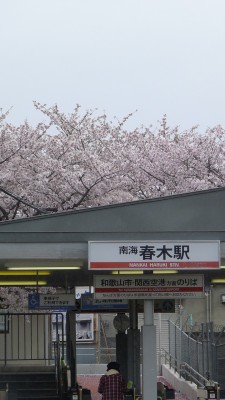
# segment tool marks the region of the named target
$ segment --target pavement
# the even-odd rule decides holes
[[[80,385],[84,388],[91,390],[91,394],[92,400],[101,400],[101,395],[97,392],[99,382],[101,375],[79,375],[77,376],[78,384]],[[183,395],[180,393],[175,392],[175,400],[190,400],[186,397],[188,396]],[[165,380],[164,381],[166,384]]]

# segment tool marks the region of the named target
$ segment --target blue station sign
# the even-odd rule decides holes
[[[104,311],[105,312],[128,311],[128,301],[119,299],[117,300],[98,300],[94,299],[94,297],[93,293],[86,293],[81,295],[81,311],[94,312],[100,312]]]

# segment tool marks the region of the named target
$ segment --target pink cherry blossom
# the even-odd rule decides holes
[[[165,115],[156,127],[143,127],[132,130],[126,129],[127,118],[132,118],[132,113],[120,121],[115,118],[111,122],[106,115],[98,115],[97,109],[83,112],[78,104],[70,115],[66,115],[55,105],[48,107],[34,101],[34,106],[44,120],[34,127],[26,121],[18,127],[7,123],[8,112],[0,114],[0,221],[35,215],[39,213],[53,212],[97,206],[208,189],[225,185],[225,130],[219,125],[201,133],[197,125],[185,131],[181,131],[179,127],[169,127]],[[13,310],[21,309],[28,291],[16,288],[13,293],[10,288],[0,288],[1,303]]]

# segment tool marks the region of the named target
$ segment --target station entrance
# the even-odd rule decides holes
[[[11,276],[10,271],[24,271],[24,276],[18,274],[17,281],[21,280],[22,285],[26,271],[37,271],[37,291],[43,281],[49,287],[54,287],[65,293],[71,293],[75,287],[80,286],[94,287],[94,276],[100,276],[102,271],[88,269],[88,242],[138,241],[145,242],[153,241],[158,242],[180,241],[205,242],[220,241],[219,254],[220,266],[216,268],[201,269],[204,279],[204,296],[195,303],[194,310],[189,298],[182,298],[181,305],[194,318],[217,321],[222,321],[224,312],[223,305],[221,298],[224,288],[222,283],[215,283],[225,278],[225,271],[222,267],[225,260],[225,215],[224,211],[225,189],[221,188],[207,191],[185,194],[89,209],[83,209],[72,212],[66,212],[4,222],[0,226],[0,272],[7,274],[7,284],[15,282],[15,275]],[[144,325],[142,341],[143,354],[147,355],[142,364],[142,387],[144,400],[151,389],[154,399],[157,395],[156,378],[156,352],[153,299],[144,299]],[[128,340],[132,349],[139,348],[139,334],[136,335],[137,317],[136,303],[131,301],[129,309],[131,336]],[[139,370],[140,366],[139,359],[141,355],[137,353],[133,358],[129,360],[134,378],[137,372],[140,377]],[[152,278],[154,270],[154,266],[142,272],[146,279]],[[193,275],[193,268],[180,270],[178,274]],[[42,270],[49,272],[43,280],[38,272]],[[68,323],[70,327],[74,326],[71,315]],[[111,276],[111,272],[108,268],[104,273]],[[71,338],[75,334],[71,327],[70,332]],[[136,353],[128,351],[127,359],[132,354]]]

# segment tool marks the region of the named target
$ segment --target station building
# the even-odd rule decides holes
[[[192,299],[184,296],[176,300],[176,310],[179,314],[181,309],[194,321],[211,322],[225,326],[225,187],[198,192],[181,194],[152,199],[112,205],[44,215],[0,223],[0,280],[0,285],[5,284],[15,286],[15,281],[23,283],[26,277],[26,271],[36,271],[37,290],[41,286],[42,276],[38,271],[44,270],[50,273],[44,277],[47,287],[54,287],[61,293],[73,293],[77,287],[85,287],[94,288],[94,276],[111,275],[111,269],[93,270],[88,267],[88,251],[90,242],[118,242],[122,245],[127,242],[132,243],[140,242],[145,243],[153,242],[162,243],[203,243],[210,248],[212,243],[218,243],[219,249],[218,260],[219,264],[210,268],[200,264],[175,271],[180,275],[192,277],[193,274],[203,274],[204,292],[201,298]],[[154,300],[143,300],[144,325],[154,325],[153,308]],[[133,326],[138,330],[137,321],[138,308],[136,300],[130,300],[129,312]],[[154,268],[143,269],[143,275],[146,279],[154,275]],[[156,374],[156,370],[148,382],[153,383]],[[204,262],[207,258],[204,253],[199,257]],[[144,376],[144,381],[148,381],[148,370]],[[132,337],[130,345],[134,342],[136,337]],[[157,345],[153,339],[151,347]],[[135,375],[139,370],[131,372]],[[18,273],[23,270],[23,275]],[[132,365],[136,363],[134,358]]]

